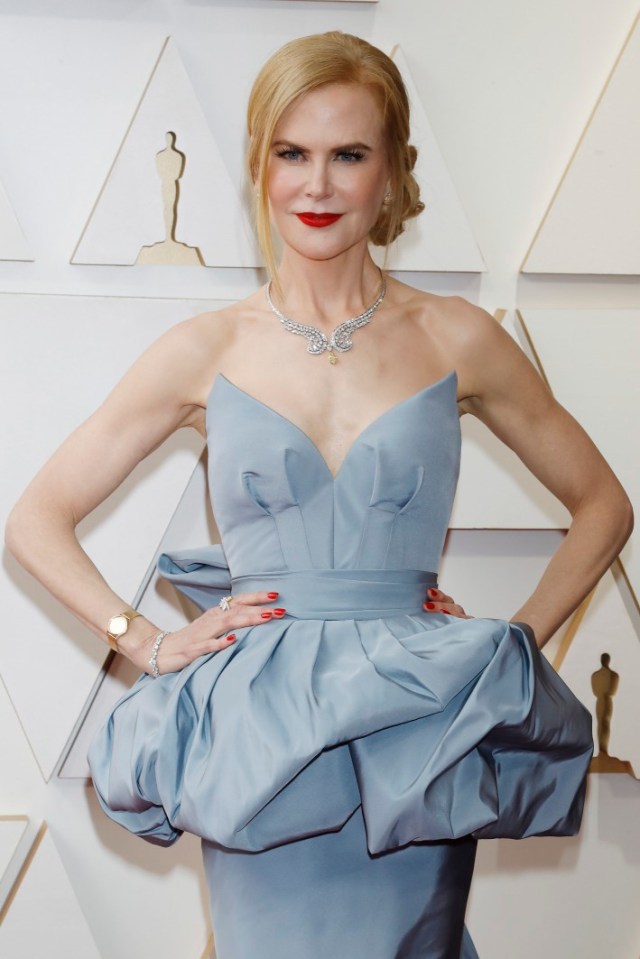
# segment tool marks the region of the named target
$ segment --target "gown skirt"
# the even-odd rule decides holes
[[[210,893],[211,913],[218,957],[277,956],[281,959],[301,959],[310,955],[365,959],[477,959],[477,954],[463,921],[473,871],[477,842],[471,838],[434,842],[419,842],[373,856],[368,852],[361,808],[357,808],[339,832],[324,833],[257,853],[239,852],[202,840],[203,856]],[[225,922],[225,910],[233,910],[233,923]]]
[[[209,486],[222,544],[162,554],[159,572],[203,610],[215,607],[223,595],[275,589],[285,617],[236,630],[236,643],[155,679],[146,673],[121,697],[91,743],[88,757],[98,801],[113,820],[147,841],[169,846],[185,831],[201,837],[218,959],[477,959],[464,919],[478,839],[574,835],[581,824],[587,771],[593,749],[591,716],[540,652],[528,624],[485,618],[463,619],[423,610],[426,589],[434,585],[458,476],[460,440],[454,372],[390,409],[360,434],[334,477],[311,440],[294,424],[218,374],[208,402]]]

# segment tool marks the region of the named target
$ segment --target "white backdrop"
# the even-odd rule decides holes
[[[0,482],[2,517],[33,473],[73,426],[87,416],[146,344],[182,318],[246,295],[262,281],[243,208],[244,107],[254,74],[270,53],[293,36],[336,28],[360,34],[396,55],[412,94],[427,213],[394,261],[406,281],[440,294],[459,294],[495,313],[542,370],[556,394],[592,433],[637,500],[638,465],[628,441],[638,415],[640,130],[637,107],[640,37],[635,0],[544,0],[527,6],[507,0],[380,0],[376,3],[291,0],[153,0],[135,5],[111,0],[4,0],[0,14],[0,299],[4,458]],[[152,847],[111,824],[97,807],[83,761],[87,736],[129,674],[117,660],[95,699],[107,650],[83,630],[6,556],[0,574],[4,616],[0,650],[0,954],[7,959],[134,959],[199,959],[212,953],[197,839],[187,836],[169,850]],[[574,839],[481,842],[467,920],[482,959],[601,959],[639,959],[640,837],[637,830],[640,784],[629,775],[591,775],[583,833]],[[463,469],[440,581],[476,614],[509,617],[531,590],[566,527],[567,514],[478,423],[464,422]],[[86,547],[120,594],[162,606],[165,617],[182,615],[168,600],[141,586],[161,541],[189,545],[206,536],[199,438],[184,434],[154,454],[81,530]],[[605,650],[621,677],[610,750],[640,769],[637,551],[632,543],[584,610],[544,651],[591,710],[590,677]],[[132,266],[131,251],[163,239],[159,184],[154,160],[171,128],[185,157],[176,238],[200,249],[206,266]],[[124,557],[114,546],[125,534],[131,546]]]

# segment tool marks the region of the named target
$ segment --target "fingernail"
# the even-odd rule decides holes
[[[437,590],[431,588],[427,591],[429,596],[435,597],[437,594]]]
[[[272,617],[272,613],[269,611],[265,611],[261,613],[261,617],[264,619],[269,619]]]
[[[274,608],[273,612],[275,616],[276,615],[282,615],[286,612],[286,608]]]
[[[425,605],[427,609],[435,609],[435,604],[431,602],[428,602],[423,605]]]
[[[449,615],[453,615],[453,613],[452,612],[448,610],[442,609],[441,612],[446,614]]]
[[[226,639],[227,642],[231,642],[235,640],[236,638],[236,634],[231,634],[227,636]]]
[[[277,592],[270,592],[267,594],[269,599],[274,599],[278,597],[279,593]]]

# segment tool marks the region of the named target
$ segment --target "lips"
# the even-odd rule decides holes
[[[296,214],[300,221],[309,226],[318,228],[330,226],[341,218],[342,214],[318,213],[305,212]]]

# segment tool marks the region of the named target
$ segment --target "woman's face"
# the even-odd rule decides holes
[[[337,256],[366,239],[380,212],[384,195],[388,188],[388,165],[380,112],[373,95],[366,87],[353,84],[330,84],[306,94],[289,107],[276,126],[270,153],[268,173],[268,189],[272,221],[284,243],[310,259],[326,260]]]

